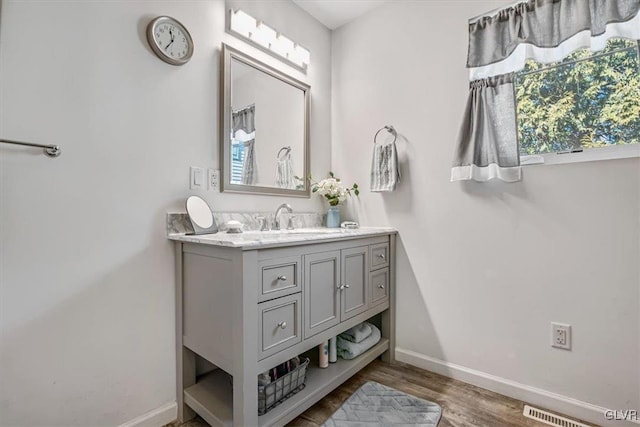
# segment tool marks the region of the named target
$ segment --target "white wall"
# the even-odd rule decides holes
[[[174,274],[172,245],[165,238],[165,212],[180,210],[188,194],[188,166],[217,167],[219,71],[219,47],[224,40],[311,84],[313,117],[311,124],[312,170],[318,177],[330,169],[330,32],[290,2],[243,3],[243,8],[311,49],[312,62],[307,76],[225,34],[226,8],[223,1],[3,1],[0,28],[0,138],[60,144],[64,154],[53,160],[34,150],[0,147],[0,425],[101,426],[120,424],[175,400],[174,338]],[[186,25],[195,40],[195,55],[189,64],[177,68],[159,61],[147,46],[144,30],[150,18],[162,14],[172,15]],[[321,200],[227,194],[201,193],[216,210],[272,210],[284,200],[300,211],[321,210]]]
[[[363,223],[398,227],[401,240],[398,273],[398,343],[401,359],[469,380],[487,380],[485,385],[512,384],[502,392],[534,391],[532,387],[581,401],[577,403],[547,394],[557,407],[584,416],[595,416],[586,403],[613,409],[640,407],[640,274],[639,270],[640,160],[630,159],[525,168],[522,183],[449,183],[449,174],[469,82],[465,64],[467,49],[467,19],[510,1],[433,1],[394,1],[335,31],[332,37],[332,168],[348,182],[356,181],[367,188],[373,133],[384,125],[393,124],[402,136],[398,144],[403,164],[403,182],[396,193],[380,195],[363,191],[357,203],[348,202]],[[564,322],[573,325],[573,352],[550,348],[550,321]],[[600,414],[595,414],[597,423],[605,421]]]
[[[450,184],[448,175],[466,92],[466,18],[505,3],[482,1],[395,1],[338,30],[331,44],[329,31],[287,1],[230,1],[312,49],[312,63],[307,76],[223,33],[226,8],[222,1],[3,1],[0,25],[0,137],[61,144],[64,155],[52,160],[35,151],[0,146],[0,425],[117,425],[174,400],[173,252],[164,235],[164,213],[180,209],[188,191],[188,166],[217,166],[219,47],[224,40],[312,85],[312,173],[323,177],[331,167],[347,182],[356,181],[366,188],[373,132],[384,124],[394,124],[407,140],[399,143],[404,162],[404,182],[397,193],[375,196],[364,190],[359,199],[348,202],[365,224],[390,224],[400,229],[398,343],[406,352],[451,363],[616,410],[637,407],[640,402],[639,238],[640,166],[638,159],[527,168],[522,184]],[[193,60],[183,67],[168,66],[152,55],[144,36],[145,23],[158,14],[172,14],[187,26],[197,43]],[[218,210],[272,210],[284,198],[201,193]],[[548,348],[550,320],[574,325],[574,351],[568,352]],[[289,199],[296,210],[321,210],[323,205],[316,199]]]

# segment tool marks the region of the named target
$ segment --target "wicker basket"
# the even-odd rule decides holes
[[[265,386],[258,386],[258,414],[263,415],[284,401],[304,388],[306,379],[306,372],[310,361],[307,357],[306,360],[302,360],[300,364],[297,368],[278,379]]]

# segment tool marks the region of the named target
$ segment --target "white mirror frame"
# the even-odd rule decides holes
[[[263,63],[248,55],[226,44],[222,44],[221,65],[221,89],[222,93],[220,111],[220,142],[220,162],[222,175],[221,184],[221,191],[226,192],[260,194],[310,198],[310,186],[307,178],[310,172],[310,150],[309,137],[310,86],[268,65]],[[230,138],[231,132],[231,87],[232,81],[231,68],[232,60],[237,60],[299,89],[303,91],[304,97],[304,161],[302,178],[305,186],[303,190],[285,189],[274,187],[255,186],[231,183],[231,142]]]

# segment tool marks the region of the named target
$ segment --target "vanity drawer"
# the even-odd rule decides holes
[[[372,295],[371,302],[372,305],[376,305],[389,300],[389,268],[384,268],[370,273],[371,295]]]
[[[301,294],[299,293],[258,304],[259,310],[259,358],[260,360],[298,343],[302,341],[301,326]]]
[[[295,293],[301,291],[301,256],[290,257],[265,260],[259,262],[260,275],[261,279],[261,292],[259,298],[260,302],[277,298]]]
[[[381,244],[371,245],[370,250],[371,257],[370,262],[371,270],[375,270],[381,268],[389,266],[389,243],[382,243]]]

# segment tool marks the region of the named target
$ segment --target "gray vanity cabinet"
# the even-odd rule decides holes
[[[245,244],[238,237],[239,245],[234,247],[190,241],[188,235],[176,244],[176,292],[177,390],[178,420],[183,422],[198,414],[213,426],[282,426],[293,419],[376,358],[393,362],[395,343],[394,322],[395,230],[382,230],[355,230],[318,241],[301,240],[293,243]],[[258,416],[257,375],[307,351],[316,352],[317,346],[363,321],[370,321],[380,326],[382,338],[375,346],[353,360],[340,360],[321,370],[314,361],[309,365],[305,388],[262,416]]]

